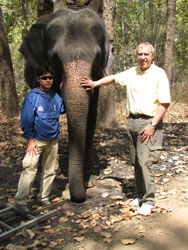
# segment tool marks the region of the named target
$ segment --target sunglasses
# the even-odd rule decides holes
[[[45,80],[49,79],[50,80],[54,79],[54,76],[41,76],[40,79]]]

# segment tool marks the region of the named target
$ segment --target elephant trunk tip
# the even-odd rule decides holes
[[[73,202],[79,203],[83,203],[86,199],[86,191],[84,186],[82,182],[79,185],[77,180],[74,180],[76,181],[72,183],[72,181],[69,182],[70,199]]]

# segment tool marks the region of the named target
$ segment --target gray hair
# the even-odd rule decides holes
[[[150,47],[151,52],[154,56],[155,52],[155,50],[152,44],[148,42],[144,42],[142,43],[141,43],[137,46],[136,50],[136,54],[138,54],[138,52],[139,48],[146,47]]]

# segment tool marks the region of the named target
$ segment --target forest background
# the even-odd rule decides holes
[[[65,249],[122,249],[187,249],[188,242],[188,221],[187,217],[188,211],[187,203],[188,199],[188,174],[187,170],[188,154],[187,136],[188,128],[188,0],[103,0],[109,3],[116,3],[116,9],[114,17],[114,37],[110,37],[113,43],[115,60],[113,69],[115,73],[136,65],[135,48],[140,42],[147,41],[151,42],[156,48],[155,63],[166,70],[166,64],[172,66],[172,76],[171,85],[173,102],[164,117],[164,147],[161,158],[162,160],[156,169],[155,181],[156,185],[157,208],[150,218],[143,218],[135,214],[129,204],[130,200],[135,194],[134,171],[130,164],[127,141],[125,100],[126,88],[115,86],[115,98],[117,106],[117,119],[121,126],[119,129],[97,129],[94,142],[98,160],[96,171],[99,176],[97,186],[87,189],[87,199],[85,203],[76,205],[67,200],[65,187],[68,182],[68,133],[65,118],[61,120],[62,136],[60,140],[59,157],[63,176],[54,182],[52,197],[64,197],[63,203],[57,219],[52,218],[29,231],[28,236],[25,229],[1,244],[0,249]],[[24,78],[24,69],[25,61],[19,50],[23,37],[37,18],[37,8],[38,0],[0,0],[0,131],[1,135],[0,142],[0,205],[11,203],[17,191],[17,185],[22,168],[21,162],[25,154],[26,142],[22,137],[22,132],[20,126],[20,118],[16,112],[16,101],[18,98],[20,108],[24,97],[29,90]],[[173,36],[171,36],[173,44],[173,55],[172,60],[166,60],[166,45],[168,29],[168,9],[173,6],[175,2],[174,19],[175,23]],[[13,84],[10,86],[10,75],[7,69],[3,64],[3,55],[7,55],[6,44],[10,47],[12,63],[7,66],[14,70]],[[9,106],[11,100],[13,105],[7,109],[15,118],[2,119],[1,108]],[[3,28],[6,32],[7,39],[3,39]],[[13,92],[16,86],[16,99]],[[40,173],[37,180],[40,184]],[[8,97],[4,98],[8,91]]]
[[[155,63],[159,66],[165,68],[165,47],[167,28],[167,9],[169,1],[163,0],[117,0],[114,23],[114,37],[113,42],[115,61],[114,60],[113,72],[116,73],[124,70],[132,66],[136,65],[135,48],[140,42],[147,41],[151,42],[154,46],[156,50]],[[37,0],[1,0],[1,8],[3,13],[5,28],[10,49],[14,72],[15,81],[19,104],[20,106],[29,87],[27,85],[24,78],[24,59],[19,50],[23,37],[32,25],[37,19]],[[173,46],[173,60],[168,62],[168,64],[172,64],[172,78],[171,82],[172,96],[173,101],[188,103],[188,16],[188,7],[187,0],[177,0],[176,2],[175,19],[175,24]],[[126,89],[115,85],[115,96],[117,102],[121,102],[125,97]]]

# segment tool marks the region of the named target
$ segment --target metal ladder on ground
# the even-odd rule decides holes
[[[58,211],[57,209],[53,209],[53,208],[58,206],[62,204],[63,202],[64,201],[59,201],[57,202],[52,204],[33,211],[30,213],[24,213],[24,214],[17,210],[15,206],[9,206],[1,210],[0,211],[0,229],[1,227],[3,232],[0,235],[0,242],[7,239],[12,236],[16,233],[20,231],[24,228],[30,228],[56,215],[57,215]],[[3,218],[3,214],[10,213],[8,212],[13,212],[11,219],[10,217],[6,219]],[[22,221],[24,220],[22,219],[27,220],[24,224],[13,226],[12,224],[18,223]],[[47,213],[43,214],[40,213],[47,209],[52,209],[52,210]]]

